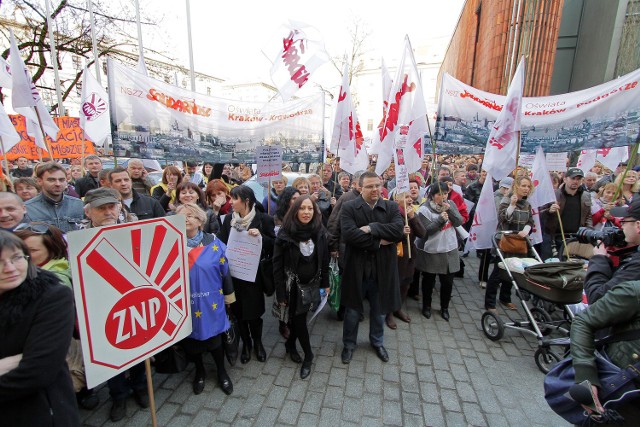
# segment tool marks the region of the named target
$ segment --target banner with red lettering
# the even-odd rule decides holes
[[[256,146],[278,144],[282,146],[283,160],[295,162],[320,162],[323,154],[323,95],[319,95],[283,102],[262,103],[230,100],[203,95],[146,76],[109,59],[109,90],[114,154],[119,156],[174,160],[195,159],[223,163],[233,162],[256,163]]]
[[[94,144],[89,140],[85,140],[83,131],[79,124],[79,118],[63,116],[52,119],[59,128],[56,141],[46,136],[49,142],[52,150],[52,158],[56,159],[75,158],[81,158],[83,140],[85,145],[85,155],[95,154]],[[35,143],[34,138],[28,134],[25,122],[25,117],[21,115],[10,115],[9,117],[13,125],[21,138],[20,142],[14,146],[7,153],[7,160],[14,160],[21,156],[31,160],[36,160],[40,158],[39,148]],[[45,150],[42,154],[43,158],[51,157]]]
[[[633,144],[638,136],[640,125],[640,69],[619,78],[585,90],[547,97],[524,97],[521,138],[521,152],[535,152],[536,146],[541,145],[545,152],[567,152],[576,150],[608,148]],[[478,154],[483,152],[491,129],[507,97],[482,91],[465,84],[445,73],[442,81],[435,135],[438,153]]]

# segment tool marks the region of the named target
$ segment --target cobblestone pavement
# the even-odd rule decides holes
[[[319,315],[311,329],[311,339],[315,357],[311,376],[304,381],[299,378],[300,367],[287,358],[276,319],[265,313],[264,342],[268,356],[266,363],[257,362],[254,356],[248,364],[227,368],[234,385],[234,393],[227,397],[217,385],[212,359],[208,356],[208,375],[205,391],[197,396],[192,393],[193,365],[180,374],[168,375],[154,374],[154,383],[158,425],[171,427],[221,425],[246,426],[292,425],[309,426],[389,425],[416,426],[546,426],[566,425],[564,421],[552,412],[543,398],[543,375],[536,367],[533,355],[537,347],[535,338],[512,330],[496,343],[485,338],[480,325],[484,294],[476,282],[478,261],[473,253],[465,261],[467,265],[464,279],[456,279],[450,311],[450,323],[443,321],[438,314],[438,296],[434,295],[434,315],[428,320],[421,316],[419,303],[410,298],[405,308],[413,320],[409,325],[398,320],[398,329],[394,331],[385,327],[385,344],[390,356],[389,363],[382,363],[368,344],[368,323],[366,319],[360,324],[359,343],[350,365],[343,365],[340,356],[342,348],[342,325],[328,307]],[[87,426],[140,426],[152,424],[149,410],[140,410],[132,398],[127,401],[127,417],[116,424],[107,420],[111,404],[106,386],[98,390],[102,404],[94,411],[81,411],[82,421]]]

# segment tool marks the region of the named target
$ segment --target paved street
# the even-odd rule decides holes
[[[234,384],[234,393],[228,397],[218,388],[211,356],[205,392],[195,397],[191,389],[193,366],[178,375],[154,375],[158,425],[171,427],[221,425],[246,426],[292,425],[309,426],[389,425],[416,426],[546,426],[567,424],[549,409],[543,397],[543,375],[536,366],[533,355],[537,345],[535,339],[509,330],[500,342],[492,342],[484,336],[480,324],[484,296],[476,281],[478,260],[473,253],[466,259],[467,265],[465,279],[456,279],[448,324],[438,316],[438,296],[434,298],[434,315],[428,320],[421,316],[418,302],[410,300],[406,309],[414,321],[409,325],[398,321],[398,330],[385,329],[385,345],[390,355],[390,363],[383,364],[368,345],[368,320],[360,324],[359,345],[350,365],[343,365],[340,358],[342,325],[328,307],[320,314],[311,331],[312,346],[316,356],[310,378],[299,380],[299,366],[285,357],[284,340],[279,336],[277,320],[265,313],[265,345],[268,355],[267,363],[256,362],[255,357],[247,364],[228,369]],[[128,401],[128,417],[116,424],[108,421],[110,404],[106,387],[100,387],[101,406],[93,412],[81,411],[83,423],[90,426],[142,426],[151,424],[150,410],[139,410],[132,397]]]

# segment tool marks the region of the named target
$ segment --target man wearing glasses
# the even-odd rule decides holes
[[[626,242],[632,247],[636,246],[636,250],[622,258],[619,264],[616,268],[608,255],[604,244],[593,248],[594,256],[590,257],[585,283],[585,290],[590,305],[600,298],[609,290],[620,283],[632,280],[639,280],[640,274],[640,197],[635,197],[630,206],[611,208],[611,216],[621,217],[621,227],[624,233]]]
[[[370,306],[370,322],[369,341],[377,356],[384,362],[388,362],[389,356],[383,345],[384,315],[398,310],[401,304],[397,263],[397,252],[396,245],[404,236],[404,223],[398,206],[395,202],[382,199],[381,194],[382,185],[378,175],[373,172],[365,172],[360,176],[359,183],[362,190],[360,196],[344,204],[340,215],[341,235],[345,245],[344,264],[345,268],[342,277],[342,289],[341,302],[345,307],[343,330],[343,340],[344,348],[341,355],[343,364],[349,364],[357,344],[357,338],[360,315],[364,311],[363,300],[368,298]]]

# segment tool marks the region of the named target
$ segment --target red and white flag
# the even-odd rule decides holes
[[[20,56],[16,41],[12,31],[10,34],[11,44],[10,51],[12,83],[12,104],[14,111],[26,117],[27,133],[35,138],[36,145],[47,151],[47,147],[40,129],[39,120],[45,133],[54,140],[56,140],[59,129],[51,117],[41,98],[37,89],[33,83],[31,77]]]
[[[21,137],[17,132],[6,112],[3,105],[0,102],[0,134],[2,146],[1,145],[2,153],[7,153],[13,146],[17,144],[21,141]]]
[[[283,101],[287,101],[301,88],[307,83],[311,75],[322,65],[328,61],[329,57],[325,49],[323,39],[318,30],[313,27],[303,23],[290,20],[288,24],[284,24],[278,32],[278,41],[279,49],[276,56],[272,53],[265,52],[268,58],[274,58],[270,72],[272,80],[278,89]],[[273,51],[272,46],[267,46],[263,51]]]
[[[0,87],[10,89],[12,88],[12,79],[11,70],[9,65],[4,58],[0,57]]]
[[[376,173],[380,175],[387,169],[394,157],[396,136],[402,127],[407,126],[406,145],[404,152],[404,160],[409,174],[420,169],[423,156],[424,136],[428,131],[427,110],[420,78],[408,36],[405,36],[404,50],[392,88],[387,99],[387,107],[383,120],[384,124],[380,131],[380,141],[376,169]]]
[[[474,217],[465,249],[488,249],[493,247],[493,236],[497,230],[498,220],[491,173],[487,173],[476,208]]]
[[[360,170],[365,170],[369,163],[367,152],[364,145],[364,139],[352,100],[349,84],[349,76],[348,63],[345,61],[343,73],[343,79],[336,105],[334,127],[330,147],[330,151],[337,154],[341,160],[341,167],[350,173],[354,173]]]
[[[96,144],[102,146],[105,139],[110,133],[109,105],[107,93],[104,89],[93,76],[87,68],[85,68],[83,74],[82,95],[80,103],[80,125],[83,129],[85,134]]]
[[[522,103],[525,75],[525,62],[524,57],[522,57],[509,87],[505,103],[501,111],[491,129],[487,143],[484,157],[483,168],[490,173],[498,180],[502,179],[515,169],[517,150],[519,142],[518,134],[521,128],[522,107]]]
[[[382,118],[376,129],[372,132],[369,150],[369,154],[377,154],[380,147],[380,138],[381,130],[384,125],[384,117],[385,119],[388,104],[387,101],[393,85],[393,81],[386,66],[384,59],[382,59],[381,66],[382,90],[382,99],[383,103],[382,108]]]
[[[546,162],[546,157],[541,146],[537,146],[536,153],[530,176],[532,180],[532,192],[528,199],[533,211],[534,226],[530,234],[533,245],[542,242],[542,233],[539,212],[540,207],[547,204],[556,202],[556,195]]]
[[[600,162],[602,165],[611,170],[615,170],[619,163],[628,160],[628,150],[626,146],[622,147],[617,147],[598,149],[582,150],[576,166],[587,172],[594,166],[596,161]]]

